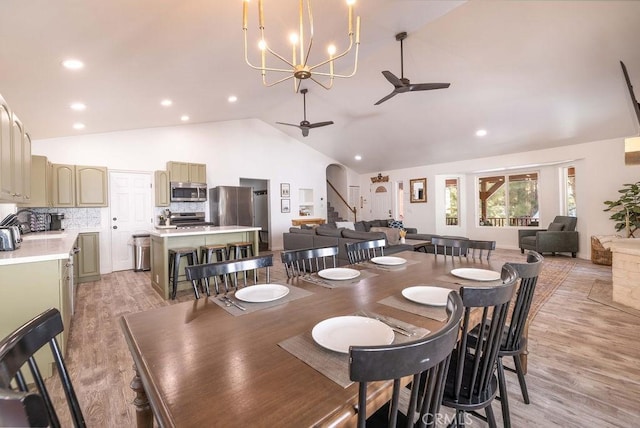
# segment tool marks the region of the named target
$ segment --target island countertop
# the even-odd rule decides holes
[[[214,234],[224,234],[236,232],[251,232],[260,231],[262,227],[242,226],[196,226],[196,227],[169,229],[157,229],[150,231],[150,235],[163,238],[166,237],[194,236]]]

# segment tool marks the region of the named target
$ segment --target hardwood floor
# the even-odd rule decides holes
[[[619,427],[640,426],[640,317],[588,299],[594,280],[611,281],[610,267],[596,265],[580,259],[564,282],[542,307],[531,324],[529,332],[529,349],[527,383],[531,400],[530,406],[523,403],[515,374],[507,373],[513,427]],[[119,326],[119,318],[125,314],[170,304],[151,291],[149,274],[126,271],[106,275],[99,281],[79,285],[76,311],[71,330],[67,363],[89,427],[126,427],[135,425],[134,396],[128,385],[132,376],[132,362]],[[272,271],[272,282],[277,282],[285,277],[277,254]],[[179,292],[177,301],[193,300],[192,292]],[[501,425],[500,403],[494,403],[494,412]],[[474,418],[472,427],[487,426]],[[507,251],[497,250],[507,255]]]

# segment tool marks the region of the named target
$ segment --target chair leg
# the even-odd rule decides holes
[[[501,405],[503,420],[503,424],[504,428],[511,428],[510,419],[510,412],[508,400],[508,393],[506,385],[505,378],[504,367],[502,363],[502,358],[498,358],[497,367],[497,374]]]
[[[527,388],[526,383],[523,367],[519,355],[514,355],[514,363],[520,386],[523,397],[525,404],[530,404],[530,401]]]
[[[488,424],[490,428],[497,428],[497,425],[491,404],[491,402],[485,409]]]

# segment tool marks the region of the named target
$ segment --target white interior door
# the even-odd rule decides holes
[[[113,271],[117,271],[133,269],[134,265],[134,252],[131,238],[133,234],[150,230],[153,225],[151,210],[151,173],[110,172],[110,179],[111,241],[112,266]]]
[[[371,207],[371,219],[379,219],[392,218],[392,189],[390,183],[375,183],[371,185],[372,200]]]

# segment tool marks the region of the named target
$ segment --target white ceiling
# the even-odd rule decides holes
[[[295,123],[302,121],[302,95],[294,93],[290,81],[267,89],[261,85],[260,74],[245,65],[242,51],[241,1],[199,0],[0,0],[0,92],[36,139],[182,124],[180,116],[188,113],[192,123],[258,118],[361,173],[365,173],[558,146],[639,134],[619,63],[624,60],[636,88],[640,88],[640,1],[492,1],[454,2],[391,0],[357,0],[356,13],[362,17],[361,48],[357,74],[351,79],[337,79],[329,92],[312,82],[302,82],[307,89],[307,117],[312,122],[334,120],[333,126],[314,129],[305,139],[297,128],[275,125],[276,121]],[[378,106],[373,104],[393,89],[380,72],[386,69],[400,76],[400,46],[394,34],[406,30],[404,72],[412,82],[451,82],[450,89],[401,94]],[[313,2],[316,33],[314,51],[324,51],[323,32],[332,31],[341,38],[347,23],[342,0],[325,0]],[[264,0],[267,38],[284,38],[296,24],[297,0]],[[71,73],[59,65],[67,57],[81,58],[87,67]],[[252,2],[249,26],[256,44],[256,1]],[[80,113],[69,110],[72,101],[83,101],[89,108]],[[174,103],[169,109],[158,106],[162,98],[171,98]],[[84,131],[72,130],[73,122],[86,123]],[[488,129],[483,139],[474,135],[478,128]],[[240,99],[233,105],[226,100],[232,93]],[[345,71],[352,65],[349,58],[339,67]],[[362,161],[354,161],[355,154],[363,155]]]

